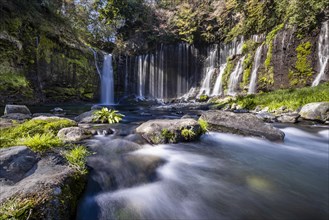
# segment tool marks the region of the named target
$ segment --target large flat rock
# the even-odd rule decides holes
[[[269,124],[264,123],[263,121],[256,116],[252,114],[247,113],[241,114],[237,114],[230,112],[221,111],[217,111],[213,110],[214,111],[207,111],[202,114],[201,119],[205,120],[209,125],[208,131],[209,130],[237,134],[247,136],[253,136],[265,138],[272,141],[282,141],[285,136],[283,132]]]

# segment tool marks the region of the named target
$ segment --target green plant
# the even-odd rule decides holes
[[[161,135],[165,140],[165,142],[174,143],[176,142],[176,134],[174,132],[170,131],[169,130],[165,128],[166,129],[162,129],[161,134]]]
[[[86,147],[79,145],[81,146],[76,146],[72,149],[68,151],[67,150],[64,154],[65,157],[71,165],[72,166],[77,169],[77,170],[83,174],[84,174],[87,172],[86,165],[86,157],[90,155],[90,153],[86,148]]]
[[[93,121],[96,122],[100,121],[102,123],[108,122],[109,124],[118,123],[121,121],[124,116],[123,114],[118,113],[118,111],[117,110],[109,109],[105,107],[100,110],[95,111],[93,114]]]
[[[29,199],[17,200],[19,199],[12,199],[8,200],[1,204],[0,207],[0,219],[10,219],[14,220],[19,219],[28,219],[28,217],[30,213],[33,208],[35,203],[33,200]]]
[[[185,140],[189,140],[194,138],[196,134],[195,133],[193,130],[193,127],[189,128],[191,129],[184,128],[181,130],[181,134]]]
[[[202,102],[206,102],[209,98],[206,94],[202,94],[201,96],[200,94],[199,101]]]
[[[198,120],[199,126],[200,124],[201,133],[204,134],[207,132],[208,132],[208,128],[209,126],[208,122],[200,118]]]
[[[45,133],[43,134],[36,134],[33,136],[29,136],[29,135],[18,140],[17,144],[20,145],[24,145],[29,147],[33,150],[39,152],[45,151],[53,147],[58,147],[62,145],[63,145],[63,143],[59,138],[55,136],[51,133]]]

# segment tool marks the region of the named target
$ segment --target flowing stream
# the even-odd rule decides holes
[[[284,143],[275,143],[256,138],[212,132],[202,136],[199,142],[153,146],[146,144],[139,135],[134,134],[134,130],[140,122],[157,116],[142,117],[137,114],[127,116],[124,123],[114,126],[115,134],[108,136],[97,136],[86,143],[96,154],[88,158],[88,165],[91,169],[87,189],[80,203],[77,215],[78,220],[100,219],[104,220],[125,219],[183,219],[189,220],[212,219],[265,219],[292,220],[311,219],[324,220],[328,218],[328,141],[329,135],[329,128],[313,128],[307,130],[296,127],[285,127],[281,128],[286,134]],[[172,114],[161,117],[176,118]]]

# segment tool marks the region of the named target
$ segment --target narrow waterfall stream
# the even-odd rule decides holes
[[[329,23],[328,21],[324,23],[323,23],[320,34],[318,42],[318,56],[319,60],[320,68],[319,74],[318,74],[313,83],[312,86],[317,86],[323,78],[326,73],[326,69],[328,74],[327,65],[329,61]]]
[[[101,78],[101,104],[106,105],[110,105],[114,104],[114,83],[113,74],[112,59],[112,55],[110,54],[104,56],[104,60],[102,73]]]
[[[243,61],[244,63],[245,56],[244,56],[242,57],[241,57],[236,65],[235,69],[233,71],[230,76],[228,87],[228,95],[235,96],[237,94],[237,90],[239,86],[239,83],[241,79],[241,77],[243,70]]]
[[[104,220],[137,219],[176,219],[189,220],[212,219],[256,219],[305,220],[309,219],[326,220],[329,213],[328,208],[328,156],[328,146],[329,130],[319,129],[313,129],[312,133],[295,127],[282,128],[286,135],[285,143],[275,143],[255,138],[212,132],[204,135],[199,142],[161,145],[154,147],[144,143],[140,137],[134,133],[136,116],[128,116],[131,121],[115,127],[115,134],[108,136],[96,136],[86,144],[97,153],[88,159],[88,165],[91,169],[87,190],[79,205],[77,220],[99,219]]]
[[[254,64],[252,70],[251,76],[250,83],[248,91],[248,94],[252,94],[256,93],[257,75],[258,69],[261,63],[261,59],[263,44],[257,48],[254,59]]]

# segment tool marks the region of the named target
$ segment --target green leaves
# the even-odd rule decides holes
[[[117,123],[119,123],[125,115],[118,113],[118,111],[117,110],[109,109],[105,107],[100,110],[94,112],[93,115],[93,121],[95,122],[99,122],[104,123],[106,122],[110,124]]]

